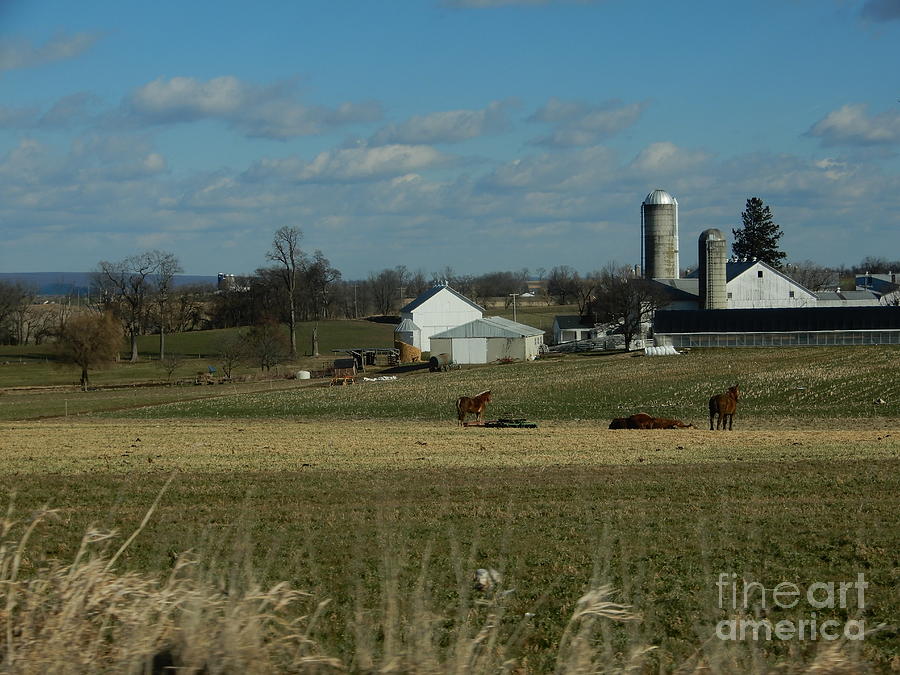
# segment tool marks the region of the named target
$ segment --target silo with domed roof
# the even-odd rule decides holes
[[[678,204],[676,199],[663,189],[656,189],[647,195],[641,206],[641,221],[642,263],[643,276],[648,279],[661,278],[679,278],[678,223]]]

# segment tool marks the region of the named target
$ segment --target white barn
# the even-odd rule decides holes
[[[730,261],[726,263],[726,309],[758,309],[877,305],[878,301],[874,294],[862,291],[831,292],[813,292],[780,271],[761,261]],[[661,284],[671,302],[666,309],[697,310],[699,301],[699,279],[696,271],[687,277],[674,279],[657,278],[652,281]]]
[[[500,317],[488,317],[478,319],[431,336],[431,354],[448,353],[454,362],[462,364],[481,364],[494,362],[502,359],[525,360],[532,360],[538,356],[543,340],[544,331]]]
[[[426,291],[410,302],[400,310],[401,324],[412,345],[423,351],[432,351],[430,339],[435,333],[439,333],[483,317],[485,309],[448,286],[444,285],[437,285]]]

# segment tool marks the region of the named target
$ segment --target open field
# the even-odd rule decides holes
[[[30,386],[73,386],[79,383],[80,370],[71,365],[58,363],[52,344],[39,345],[10,346],[0,345],[0,388]],[[347,347],[372,346],[392,346],[393,325],[364,321],[320,321],[319,333],[321,358],[314,359],[304,356],[309,350],[313,322],[304,322],[298,325],[298,358],[294,362],[282,364],[282,370],[315,367],[333,359],[332,349]],[[176,355],[183,361],[171,378],[175,380],[193,377],[198,370],[205,371],[209,365],[219,366],[219,343],[224,337],[236,334],[237,328],[172,334],[166,337],[166,350],[168,355]],[[139,353],[142,360],[135,364],[123,360],[105,369],[91,370],[92,386],[106,386],[126,383],[165,382],[167,378],[156,359],[158,352],[158,334],[139,337]],[[251,363],[244,363],[235,371],[241,374],[259,372]],[[121,353],[123,357],[130,354],[128,345],[123,343]]]
[[[317,617],[303,638],[353,671],[381,669],[497,672],[506,658],[525,673],[575,669],[571,618],[585,592],[608,583],[621,591],[614,597],[642,615],[640,623],[593,623],[578,649],[607,668],[625,667],[632,649],[656,646],[640,658],[643,671],[709,666],[713,672],[799,672],[818,659],[833,659],[830,672],[858,672],[866,662],[879,672],[900,666],[900,376],[896,347],[767,350],[699,350],[674,358],[569,355],[526,364],[472,367],[446,373],[410,372],[393,381],[331,388],[315,382],[203,387],[142,387],[93,391],[6,391],[0,397],[0,481],[21,519],[46,504],[59,511],[35,529],[21,563],[21,578],[42,574],[53,559],[72,561],[89,528],[115,529],[119,536],[96,545],[110,555],[141,520],[167,480],[173,479],[145,528],[118,560],[115,568],[163,578],[189,549],[213,588],[270,586],[281,581],[309,593],[290,611]],[[822,641],[723,642],[713,637],[716,622],[735,613],[718,605],[716,581],[721,573],[764,584],[842,582],[866,575],[865,606],[819,610],[819,621],[863,618],[867,627],[889,626],[830,654]],[[640,410],[704,424],[707,396],[735,382],[743,393],[734,431],[608,431],[609,418]],[[490,387],[495,395],[488,417],[510,411],[541,421],[538,430],[458,429],[453,418],[453,399]],[[472,592],[471,572],[480,566],[500,569],[512,594],[491,599]],[[811,607],[772,609],[764,613],[775,621],[808,618]],[[65,396],[72,404],[69,418],[27,420],[59,406]],[[494,655],[476,668],[460,654]]]
[[[363,384],[344,388],[318,388],[314,383],[279,392],[239,395],[212,400],[172,403],[115,414],[147,419],[173,417],[197,418],[222,417],[306,419],[392,419],[453,420],[456,397],[490,389],[494,399],[488,414],[510,413],[541,421],[578,420],[603,421],[640,411],[667,417],[677,417],[700,426],[706,425],[708,396],[737,383],[743,395],[736,423],[738,427],[758,429],[801,428],[837,428],[860,425],[891,426],[900,415],[900,350],[889,347],[865,347],[856,349],[804,348],[777,350],[696,350],[678,357],[655,358],[619,353],[600,356],[578,355],[556,356],[530,363],[472,367],[440,374],[418,371],[393,382]],[[879,398],[887,402],[879,406],[872,403]]]
[[[73,558],[82,533],[94,522],[126,533],[135,528],[167,477],[176,476],[151,521],[124,556],[123,567],[149,572],[170,569],[173,552],[194,549],[224,570],[244,550],[263,584],[284,580],[331,602],[314,638],[326,653],[350,662],[361,647],[351,625],[365,615],[366,631],[382,631],[386,601],[409,619],[419,601],[416,580],[424,574],[432,610],[453,624],[460,603],[459,576],[478,566],[500,568],[515,591],[506,602],[502,637],[508,639],[527,611],[534,614],[511,654],[530,663],[530,673],[551,669],[565,625],[577,599],[594,583],[609,583],[623,591],[618,598],[644,615],[641,624],[607,635],[619,647],[633,642],[658,646],[647,663],[666,668],[689,661],[710,634],[723,613],[716,606],[716,575],[730,572],[767,584],[854,580],[863,571],[869,584],[864,615],[870,625],[900,621],[900,424],[897,431],[744,431],[726,435],[705,431],[615,432],[582,423],[559,423],[532,430],[459,429],[442,423],[387,421],[301,423],[282,420],[182,421],[81,421],[0,424],[3,489],[16,492],[17,510],[26,511],[46,503],[59,507],[59,519],[36,531],[24,573],[37,567],[45,557]],[[862,644],[862,656],[884,669],[897,654],[896,631],[874,634]],[[784,642],[761,645],[772,665],[786,654]],[[833,613],[842,622],[856,611],[852,608]],[[795,614],[785,609],[774,616],[789,619]],[[817,644],[799,645],[813,653]]]

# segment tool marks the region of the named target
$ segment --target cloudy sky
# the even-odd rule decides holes
[[[640,203],[654,187],[669,190],[680,202],[682,264],[694,262],[698,232],[716,226],[730,235],[749,196],[759,196],[773,208],[790,259],[852,264],[868,254],[900,258],[900,0],[758,0],[754,2],[621,0],[305,0],[301,2],[0,0],[0,272],[91,271],[101,259],[116,260],[151,248],[175,252],[189,274],[246,273],[263,264],[275,229],[287,224],[302,228],[306,249],[320,249],[350,279],[399,264],[430,273],[449,266],[459,273],[568,265],[586,273],[609,262],[638,263]]]

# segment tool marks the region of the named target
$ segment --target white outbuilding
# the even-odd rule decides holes
[[[502,359],[525,360],[532,360],[538,356],[543,340],[544,331],[500,317],[486,317],[477,319],[431,336],[431,354],[445,353],[450,354],[452,361],[461,364],[481,364],[494,362]]]
[[[483,317],[485,309],[446,285],[437,285],[421,294],[400,310],[401,323],[397,330],[404,329],[404,336],[413,342],[403,341],[423,351],[433,351],[430,344],[430,339],[434,334],[442,332]]]

